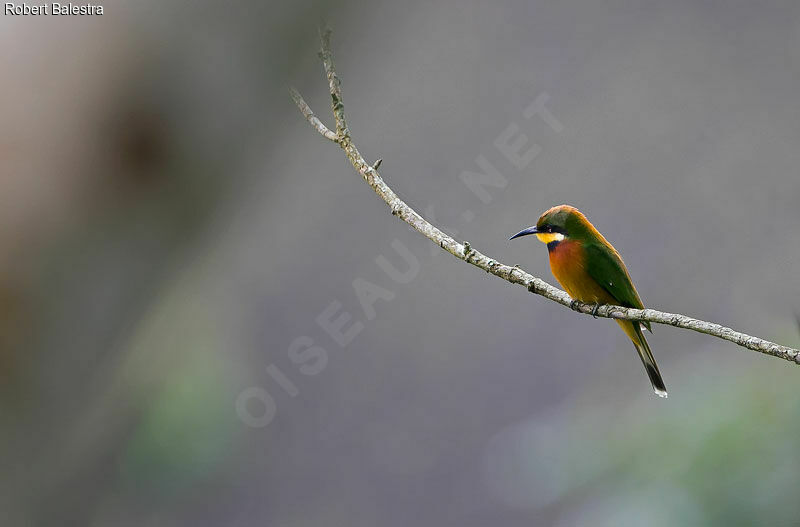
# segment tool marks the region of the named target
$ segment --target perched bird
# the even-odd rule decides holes
[[[548,210],[540,217],[536,225],[525,229],[509,239],[535,234],[539,240],[547,245],[551,270],[553,275],[573,299],[586,303],[596,303],[596,308],[603,304],[612,304],[633,308],[644,309],[643,304],[621,257],[617,251],[580,211],[570,205],[559,205]],[[648,322],[635,322],[624,320],[615,320],[633,343],[642,361],[656,394],[661,397],[667,397],[667,391],[655,360],[641,328],[652,331]]]

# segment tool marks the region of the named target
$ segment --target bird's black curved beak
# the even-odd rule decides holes
[[[516,238],[532,234],[534,234],[538,233],[537,227],[536,226],[532,226],[523,230],[512,236],[509,240],[512,240]]]

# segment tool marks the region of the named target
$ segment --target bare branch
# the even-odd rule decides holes
[[[744,348],[800,364],[800,350],[748,335],[718,324],[697,319],[681,314],[664,312],[651,309],[635,309],[612,305],[603,305],[593,313],[594,305],[572,300],[567,293],[524,271],[517,266],[506,265],[477,251],[467,242],[460,243],[426,220],[397,196],[377,172],[381,159],[372,165],[366,162],[352,141],[346,123],[341,94],[340,82],[335,70],[330,45],[330,28],[320,31],[322,49],[319,55],[323,62],[328,80],[332,103],[332,109],[337,125],[337,133],[333,133],[320,122],[297,91],[290,88],[291,96],[305,117],[320,134],[340,145],[354,168],[390,208],[393,215],[397,216],[430,240],[452,255],[511,283],[524,286],[531,292],[549,299],[583,314],[594,314],[599,317],[665,324],[702,333],[732,342]]]
[[[314,113],[299,93],[294,87],[290,87],[289,92],[295,103],[308,121],[318,132],[326,138],[338,144],[338,138],[337,134],[328,129]]]
[[[331,30],[329,27],[320,28],[320,36],[322,47],[319,56],[323,62],[329,85],[329,89],[332,101],[332,109],[336,122],[337,128],[336,133],[339,138],[349,137],[349,131],[346,124],[346,119],[344,114],[341,90],[341,83],[336,73],[330,44]]]

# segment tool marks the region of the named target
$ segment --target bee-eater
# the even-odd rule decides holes
[[[539,240],[547,245],[551,270],[553,275],[573,299],[586,303],[603,304],[611,304],[640,309],[644,308],[643,304],[619,253],[578,209],[568,205],[560,205],[547,210],[539,219],[536,225],[525,229],[509,239],[535,234]],[[643,327],[651,331],[650,323],[615,320],[633,343],[642,361],[656,394],[661,397],[667,397],[667,391],[654,357],[642,331]]]

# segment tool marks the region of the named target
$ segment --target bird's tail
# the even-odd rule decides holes
[[[631,322],[618,321],[633,342],[642,361],[646,372],[651,382],[654,392],[660,397],[666,398],[668,396],[666,387],[659,370],[651,350],[639,323]]]

